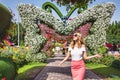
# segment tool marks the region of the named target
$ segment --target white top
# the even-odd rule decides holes
[[[81,47],[81,48],[74,47],[73,50],[70,46],[68,49],[69,52],[70,50],[71,55],[71,59],[74,60],[80,60],[84,57],[82,57],[83,53],[83,51],[86,51],[85,47]]]

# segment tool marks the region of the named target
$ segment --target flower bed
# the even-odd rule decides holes
[[[26,63],[27,62],[44,62],[47,58],[46,53],[43,52],[34,54],[33,55],[32,51],[30,51],[28,47],[21,46],[23,47],[6,47],[2,49],[0,49],[0,57],[9,58],[13,60],[13,62],[14,62],[19,65],[22,65]]]

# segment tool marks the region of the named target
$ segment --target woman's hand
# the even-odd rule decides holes
[[[62,62],[63,61],[59,62],[58,66],[59,64],[59,66],[63,64]]]
[[[64,63],[70,56],[70,52],[68,52],[66,56],[58,65],[60,65]]]
[[[95,57],[100,58],[103,56],[99,54],[96,54]]]

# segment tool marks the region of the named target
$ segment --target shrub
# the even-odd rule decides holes
[[[34,54],[36,53],[32,53],[32,51],[31,51],[26,47],[5,47],[2,51],[1,49],[0,57],[9,58],[13,60],[13,62],[15,62],[18,66],[18,67],[23,65],[29,62],[44,62],[47,58],[47,57],[46,53],[42,52],[38,53]]]
[[[97,59],[99,58],[91,58],[93,59],[85,60],[86,64],[87,63],[100,64],[101,62],[101,58]],[[94,55],[94,52],[90,51],[89,50],[87,47],[87,55],[90,56]],[[91,54],[91,52],[92,52],[92,53]]]
[[[103,58],[98,59],[96,58],[92,59],[86,62],[96,63],[95,64],[97,63],[98,64],[103,64],[107,66],[110,66],[115,68],[120,69],[120,58],[116,58],[112,55],[104,55]]]
[[[3,5],[0,3],[0,38],[4,37],[2,36],[5,35],[5,31],[9,28],[11,19],[12,19],[12,15],[8,9],[8,8]]]
[[[120,69],[120,58],[119,58],[115,60],[114,60],[111,65],[111,66],[115,68]]]
[[[25,47],[5,47],[4,49],[0,49],[0,58],[3,59],[8,60],[4,62],[3,60],[2,63],[0,59],[0,80],[4,78],[6,78],[8,80],[14,80],[15,75],[17,72],[16,71],[18,67],[20,67],[29,62],[39,62],[37,63],[41,62],[45,62],[47,58],[47,57],[46,53],[43,52],[34,54]],[[14,62],[15,66],[11,64],[13,64]],[[12,63],[7,62],[9,61]]]
[[[6,58],[11,58],[13,61],[14,62],[17,64],[20,64],[25,62],[26,61],[25,58],[26,54],[30,51],[25,47],[5,47],[2,51],[1,49],[1,53],[0,56]]]
[[[39,62],[37,63],[41,62],[45,62],[47,58],[47,54],[43,52],[39,53],[36,54],[30,53],[26,55],[26,61],[31,62]]]
[[[16,76],[17,70],[16,66],[12,61],[11,59],[7,58],[0,58],[0,80],[2,80],[4,78],[5,79],[6,78],[8,80],[14,80],[15,76]]]
[[[115,59],[114,56],[110,55],[106,55],[101,59],[101,63],[105,65],[110,66]]]
[[[98,50],[99,53],[104,54],[105,54],[107,50],[105,46],[101,46]]]
[[[101,63],[101,59],[95,58],[93,58],[89,60],[84,61],[87,63],[100,64]]]

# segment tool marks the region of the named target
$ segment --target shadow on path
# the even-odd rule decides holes
[[[54,57],[48,60],[47,59],[48,64],[37,76],[34,80],[72,80],[71,72],[70,65],[70,59],[66,61],[63,65],[59,66],[58,63],[66,56],[60,55],[55,55]],[[101,79],[95,74],[89,70],[87,68],[85,76],[85,80],[103,80]]]

